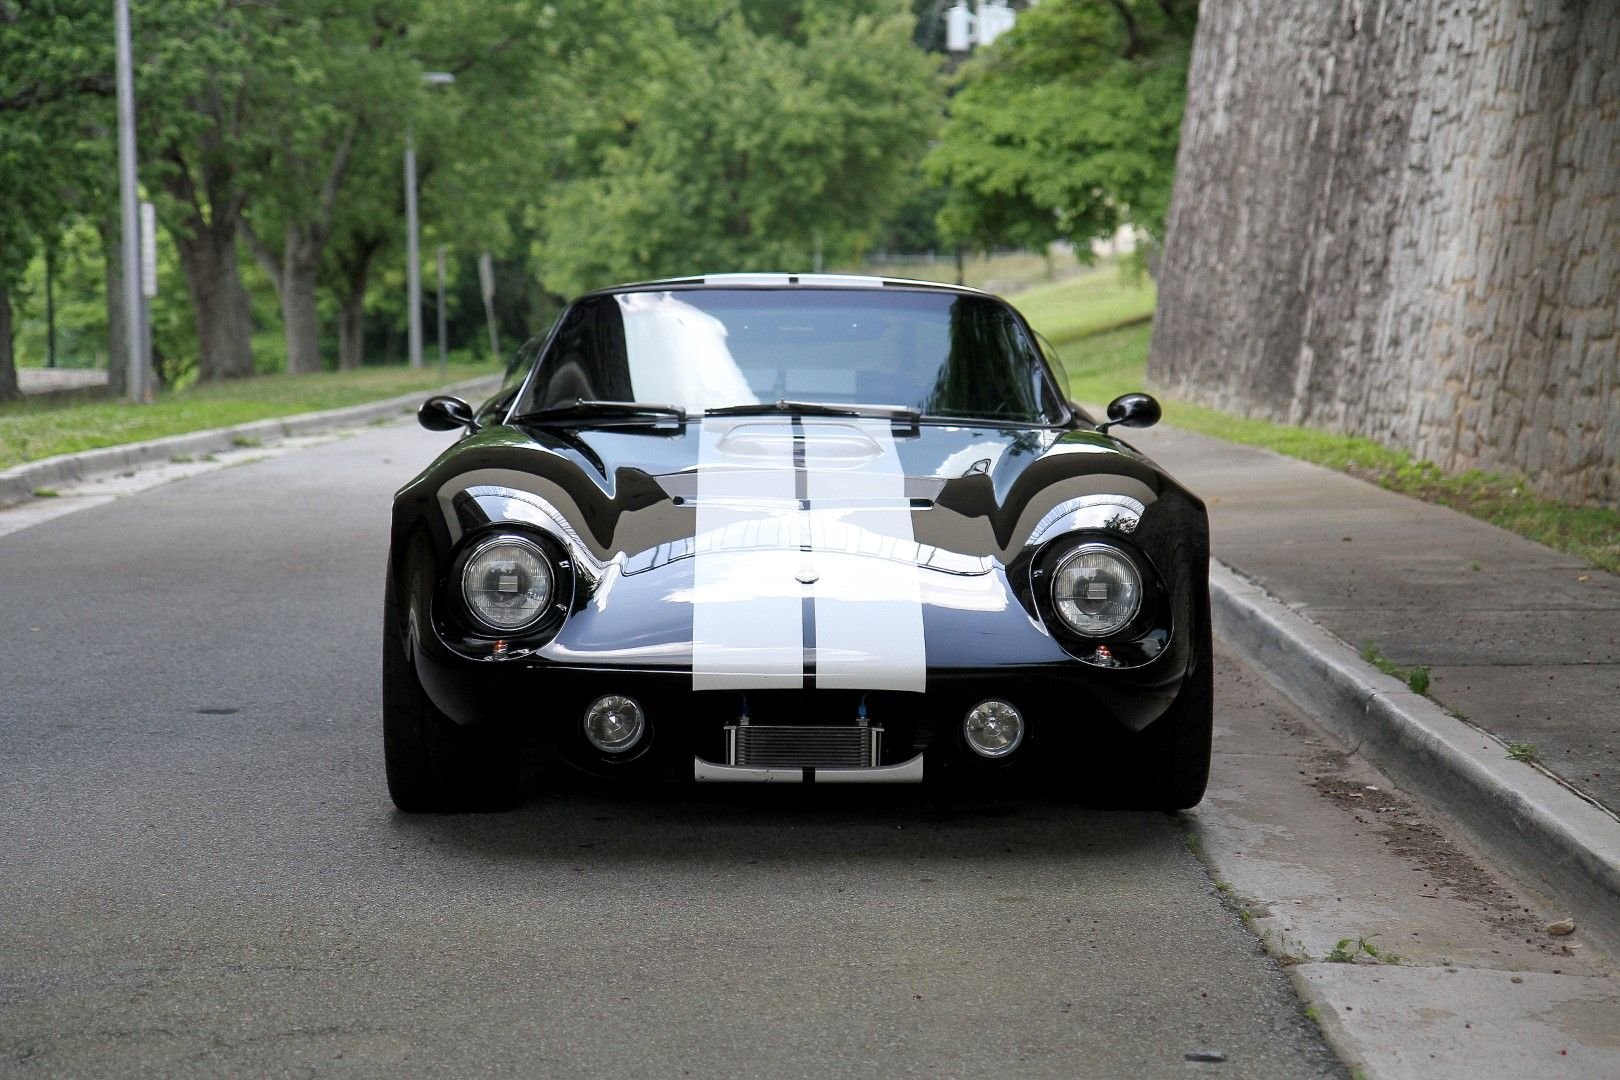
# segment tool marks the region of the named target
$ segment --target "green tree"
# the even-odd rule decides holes
[[[576,44],[590,27],[607,31],[622,3],[595,4],[574,13],[526,0],[433,0],[417,5],[404,46],[410,58],[396,70],[391,100],[371,109],[358,129],[341,197],[336,204],[319,279],[337,323],[339,367],[359,367],[365,353],[367,309],[399,325],[406,320],[402,289],[394,279],[404,247],[402,151],[408,126],[414,129],[424,248],[424,279],[430,279],[434,246],[446,241],[460,252],[523,250],[511,227],[548,177],[549,112],[557,107],[556,91],[567,89],[565,74]],[[456,77],[452,86],[423,86],[423,71],[448,71]],[[379,77],[364,93],[378,99]],[[387,293],[373,286],[379,276],[392,288]]]
[[[242,279],[238,241],[243,211],[268,170],[270,147],[265,131],[255,125],[254,100],[263,81],[296,61],[283,37],[275,8],[232,4],[223,0],[150,0],[136,14],[137,111],[143,172],[157,197],[159,214],[176,245],[197,332],[198,377],[205,382],[253,375],[251,300]]]
[[[333,298],[336,309],[339,369],[359,369],[364,359],[366,303],[373,270],[380,259],[402,247],[404,212],[398,133],[376,128],[359,132],[344,201],[334,221],[320,271],[321,287]]]
[[[913,21],[904,2],[802,7],[802,17],[763,19],[731,3],[714,2],[665,11],[640,23],[638,36],[609,46],[632,55],[607,64],[605,81],[583,80],[591,98],[581,114],[591,121],[566,133],[575,153],[561,165],[565,178],[551,186],[543,207],[537,256],[547,287],[567,295],[614,280],[713,270],[807,268],[818,245],[831,256],[856,251],[906,192],[905,180],[934,128],[939,107],[935,60],[911,44]],[[634,81],[622,78],[626,63],[639,73]]]
[[[89,0],[0,0],[0,141],[0,317],[0,400],[18,396],[13,347],[15,333],[13,296],[40,244],[55,244],[74,215],[97,197],[109,147],[94,137],[93,120],[110,117],[113,90],[111,12]]]
[[[1110,236],[1122,223],[1137,227],[1155,242],[1164,235],[1197,6],[1195,0],[1050,0],[1022,12],[1015,28],[963,67],[943,135],[928,161],[929,174],[951,190],[939,217],[941,231],[952,240],[985,246],[1003,243],[1037,247],[1064,238],[1084,253],[1091,240]]]
[[[326,250],[352,197],[348,191],[352,174],[368,164],[375,168],[384,144],[398,139],[421,91],[421,66],[414,57],[410,26],[425,6],[412,0],[373,0],[336,9],[318,0],[281,4],[287,24],[282,37],[300,60],[291,77],[266,80],[254,100],[269,145],[269,165],[264,185],[244,213],[243,232],[256,259],[275,288],[280,305],[289,373],[313,372],[321,367],[321,322],[317,300]],[[373,161],[359,159],[369,152]]]

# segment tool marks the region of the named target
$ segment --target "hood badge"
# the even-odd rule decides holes
[[[809,571],[802,571],[796,575],[796,579],[800,584],[807,585],[813,585],[819,581],[819,576],[813,572]]]

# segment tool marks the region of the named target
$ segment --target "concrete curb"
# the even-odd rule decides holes
[[[187,455],[194,457],[240,447],[236,440],[255,440],[264,443],[291,436],[312,434],[366,423],[413,409],[430,392],[417,392],[383,400],[329,410],[269,419],[58,456],[24,464],[0,472],[0,508],[32,499],[35,489],[70,485],[110,473],[117,473]],[[499,383],[499,376],[492,375],[453,384],[437,392],[464,395],[492,391]]]
[[[1620,819],[1575,793],[1536,767],[1508,758],[1505,744],[1365,663],[1354,649],[1223,565],[1211,561],[1211,598],[1216,633],[1292,700],[1415,795],[1458,823],[1470,838],[1524,881],[1567,904],[1581,931],[1613,954],[1620,955]]]

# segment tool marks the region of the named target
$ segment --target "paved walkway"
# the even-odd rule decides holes
[[[1394,664],[1431,668],[1430,695],[1445,708],[1507,741],[1532,743],[1543,766],[1613,811],[1620,811],[1620,577],[1464,515],[1396,494],[1342,474],[1266,451],[1166,428],[1122,433],[1208,502],[1214,556],[1355,648],[1372,641]]]
[[[18,368],[17,373],[19,388],[24,394],[31,394],[108,385],[108,374],[106,370],[59,368]]]

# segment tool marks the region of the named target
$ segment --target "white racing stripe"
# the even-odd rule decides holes
[[[800,519],[791,427],[784,418],[710,419],[701,424],[697,479],[694,568],[692,662],[694,690],[801,688],[804,674],[803,587],[796,578],[800,557],[796,537]]]
[[[805,421],[808,494],[813,522],[811,564],[814,575],[815,683],[818,687],[923,692],[926,687],[926,658],[917,552],[903,468],[895,446],[890,420],[863,419],[835,423]],[[872,442],[876,455],[853,470],[842,450],[852,426]],[[841,543],[816,545],[816,540],[830,535],[848,538]]]
[[[698,458],[693,603],[693,690],[820,687],[834,689],[924,691],[927,679],[918,557],[904,475],[888,419],[807,419],[797,424],[785,417],[704,420]],[[795,446],[802,448],[802,464],[795,461]]]

